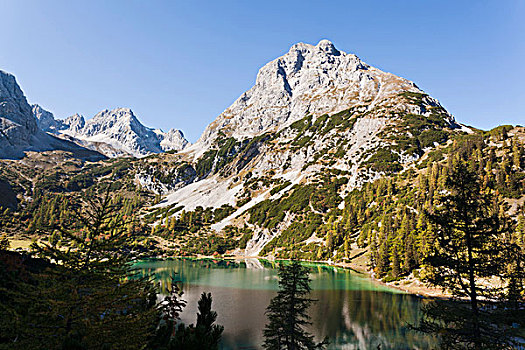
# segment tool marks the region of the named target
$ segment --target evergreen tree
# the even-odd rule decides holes
[[[401,264],[400,262],[398,250],[396,246],[395,245],[393,250],[392,257],[392,277],[394,278],[398,278],[401,274],[401,270],[400,266]]]
[[[171,285],[168,289],[168,292],[162,301],[158,306],[160,313],[160,320],[154,336],[149,343],[148,348],[154,350],[163,350],[170,349],[172,338],[175,334],[176,326],[176,322],[180,320],[180,314],[186,305],[186,301],[181,298],[183,293],[178,283],[173,276],[171,278]]]
[[[198,302],[198,309],[196,327],[203,348],[210,349],[210,350],[218,348],[218,344],[221,338],[224,327],[220,325],[214,324],[217,318],[217,312],[211,310],[212,302],[212,298],[211,293],[202,293],[201,298]]]
[[[447,192],[442,195],[433,211],[427,213],[429,220],[436,228],[436,246],[430,253],[425,262],[434,269],[434,273],[429,276],[429,282],[450,291],[455,299],[451,302],[432,303],[425,308],[425,316],[419,329],[426,332],[436,332],[440,334],[444,348],[466,348],[481,349],[510,347],[514,338],[511,325],[512,317],[502,317],[505,307],[493,303],[508,290],[509,282],[505,277],[511,256],[513,260],[522,253],[508,241],[510,228],[509,221],[501,215],[498,204],[488,193],[482,192],[478,175],[461,160],[456,160],[445,183]],[[480,285],[482,280],[500,280],[490,285]],[[520,286],[514,282],[514,287]]]
[[[149,279],[136,277],[134,272],[130,267],[130,258],[129,254],[132,237],[125,232],[126,223],[122,216],[120,204],[112,200],[109,190],[100,198],[86,198],[74,208],[75,216],[71,227],[56,227],[63,239],[33,245],[34,253],[44,261],[51,262],[46,269],[31,277],[33,287],[19,290],[22,297],[14,301],[17,311],[17,328],[8,340],[10,349],[106,349],[142,349],[146,344],[154,328],[157,312],[155,305],[155,290]]]
[[[211,309],[212,303],[212,298],[211,293],[202,293],[200,300],[198,302],[198,306],[197,321],[195,326],[192,324],[187,327],[183,324],[179,324],[169,346],[169,350],[217,350],[221,339],[224,328],[223,326],[215,324],[217,313]]]
[[[520,169],[521,165],[521,147],[519,142],[516,138],[516,140],[513,140],[512,155],[513,153],[513,165],[515,168],[516,169]]]
[[[314,343],[313,336],[304,330],[304,326],[310,324],[307,312],[309,307],[314,300],[308,297],[311,290],[308,269],[295,260],[289,265],[281,265],[279,272],[279,290],[277,296],[272,299],[266,311],[269,321],[264,330],[264,336],[265,340],[263,346],[265,349],[276,350],[282,350],[323,349],[327,343],[326,340],[318,344]]]
[[[10,245],[10,244],[7,233],[3,233],[0,237],[0,251],[3,250],[8,250]]]

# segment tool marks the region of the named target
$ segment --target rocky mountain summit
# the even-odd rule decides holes
[[[46,125],[46,127],[53,123],[49,122],[52,116],[37,108],[36,107],[35,112],[40,118],[36,119],[33,113],[33,109],[28,103],[14,76],[1,70],[0,72],[0,158],[20,158],[24,156],[24,152],[31,151],[63,150],[72,152],[77,156],[92,159],[100,159],[104,157],[96,152],[90,151],[71,142],[54,137],[42,131],[38,125]]]
[[[62,122],[55,120],[53,113],[45,110],[37,104],[31,105],[33,115],[37,122],[38,127],[42,130],[48,132],[55,132],[63,128]]]
[[[173,129],[166,133],[158,129],[147,128],[140,122],[129,108],[118,108],[113,110],[105,110],[100,112],[91,119],[85,121],[83,117],[77,114],[66,119],[63,124],[68,126],[61,130],[60,133],[92,144],[102,143],[110,146],[114,149],[116,154],[107,154],[110,156],[131,155],[137,157],[142,157],[154,153],[160,153],[170,151],[179,151],[185,148],[189,144],[180,130]]]
[[[155,129],[154,131],[161,140],[160,145],[163,151],[178,151],[182,150],[188,146],[189,146],[189,143],[184,136],[183,131],[176,129],[171,129],[166,133],[159,129]]]
[[[69,117],[68,117],[62,121],[62,125],[63,125],[61,129],[68,130],[68,131],[77,134],[75,133],[80,133],[83,128],[85,125],[85,121],[84,117],[77,113]]]
[[[143,125],[129,108],[120,108],[102,111],[87,121],[81,115],[76,114],[63,120],[55,119],[52,113],[46,111],[37,105],[33,105],[33,113],[41,129],[45,131],[74,142],[80,145],[97,151],[110,157],[129,156],[142,157],[150,154],[171,151],[179,151],[185,148],[189,143],[184,137],[183,133],[179,130],[172,129],[166,133],[161,130],[148,128]]]
[[[245,169],[249,162],[258,175],[272,170],[280,176],[293,171],[305,175],[309,169],[315,173],[322,167],[320,160],[330,158],[333,167],[352,172],[352,184],[356,185],[366,178],[360,165],[373,155],[370,151],[387,144],[396,146],[395,157],[404,163],[419,157],[425,147],[433,146],[433,141],[420,142],[414,147],[405,149],[396,141],[387,141],[382,132],[389,128],[390,133],[401,132],[407,137],[411,130],[396,130],[395,125],[405,116],[417,116],[429,124],[422,127],[426,137],[431,134],[436,137],[430,129],[459,128],[454,119],[434,98],[427,95],[412,82],[393,74],[384,72],[361,61],[356,55],[339,51],[329,40],[322,40],[316,46],[303,43],[294,44],[286,54],[270,62],[260,69],[254,86],[243,94],[214,121],[207,127],[197,142],[182,153],[181,161],[195,164],[195,178],[201,180],[216,173],[222,165],[224,158],[231,160],[243,152],[247,152],[237,170]]]
[[[338,50],[329,40],[322,40],[316,45],[301,43],[293,45],[287,53],[267,64],[259,70],[254,86],[243,94],[212,123],[208,126],[196,145],[208,145],[221,134],[239,139],[256,136],[268,131],[277,131],[307,115],[315,117],[325,114],[331,115],[357,105],[363,106],[368,111],[382,105],[386,105],[396,99],[399,93],[406,92],[423,93],[414,83],[390,73],[384,72],[365,63],[355,55]],[[423,106],[410,106],[411,112],[424,114],[426,111]],[[435,99],[427,97],[426,106],[439,105]]]

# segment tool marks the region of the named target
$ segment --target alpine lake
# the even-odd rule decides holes
[[[312,292],[310,297],[317,300],[309,309],[312,325],[307,328],[315,337],[316,342],[328,336],[330,343],[327,349],[429,349],[436,348],[437,342],[435,338],[409,329],[409,324],[415,324],[421,315],[421,306],[425,303],[425,299],[383,286],[365,276],[354,271],[321,264],[305,264],[310,270]],[[278,289],[278,263],[255,259],[233,260],[193,259],[180,258],[165,260],[144,260],[135,263],[134,267],[144,276],[154,274],[155,282],[159,284],[161,291],[165,293],[175,277],[184,293],[182,297],[187,303],[181,315],[182,322],[189,324],[196,322],[197,302],[202,292],[211,292],[213,300],[212,309],[218,313],[217,323],[225,326],[220,349],[262,349],[264,327],[267,322],[265,311],[271,299],[275,296]]]

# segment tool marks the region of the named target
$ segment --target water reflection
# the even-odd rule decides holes
[[[379,343],[382,349],[430,349],[436,346],[436,339],[406,330],[406,324],[417,320],[420,315],[421,299],[409,295],[400,293],[379,285],[364,277],[350,271],[317,264],[310,264],[313,291],[311,296],[319,301],[310,309],[313,324],[310,330],[318,340],[328,336],[331,342],[330,349],[376,349]],[[200,260],[181,259],[162,261],[150,260],[137,263],[137,267],[143,275],[155,274],[155,278],[164,292],[169,285],[174,272],[178,278],[182,283],[184,298],[188,303],[182,315],[182,320],[186,323],[195,323],[197,299],[203,291],[212,293],[214,301],[214,309],[219,313],[218,322],[225,326],[222,345],[222,349],[259,349],[262,342],[262,330],[267,320],[264,311],[278,288],[276,267],[274,263],[253,259],[246,261]]]

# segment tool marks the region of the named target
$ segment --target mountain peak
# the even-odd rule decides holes
[[[324,39],[318,42],[318,44],[314,46],[314,45],[302,42],[299,42],[291,46],[289,52],[316,52],[320,51],[324,52],[328,54],[337,55],[341,54],[341,53],[330,40]]]
[[[252,137],[270,131],[277,131],[307,115],[311,115],[315,118],[325,114],[334,114],[358,105],[371,108],[397,98],[400,93],[406,92],[423,93],[415,84],[408,80],[380,70],[370,66],[361,60],[356,55],[337,50],[331,41],[324,39],[315,45],[300,43],[294,44],[288,52],[264,65],[258,72],[255,85],[243,94],[213,122],[208,126],[196,144],[208,145],[221,135],[242,139]]]
[[[77,113],[67,118],[63,121],[63,123],[66,129],[68,129],[74,134],[80,132],[85,125],[85,120],[83,116]]]
[[[119,107],[111,110],[110,109],[106,109],[102,111],[95,115],[93,119],[99,120],[100,119],[109,119],[117,121],[126,118],[130,120],[136,119],[136,118],[133,112],[130,108],[123,107]]]
[[[332,42],[326,39],[324,39],[320,41],[319,42],[315,47],[326,53],[334,55],[339,55],[340,53],[340,51],[338,51]]]
[[[126,107],[118,107],[111,111],[115,113],[120,113],[122,115],[134,115],[133,111],[130,108]]]
[[[85,144],[105,144],[110,146],[99,150],[111,157],[126,155],[132,155],[138,157],[142,157],[154,153],[159,153],[172,150],[177,151],[181,150],[189,144],[180,130],[171,129],[167,134],[159,130],[154,130],[143,125],[138,119],[130,108],[124,107],[120,107],[111,110],[107,109],[103,110],[95,115],[92,119],[85,121],[83,117],[77,114],[66,119],[63,123],[65,128],[59,132],[80,140]]]
[[[100,159],[104,157],[99,153],[90,151],[71,142],[56,138],[44,132],[38,127],[54,129],[60,125],[55,121],[51,113],[44,110],[39,105],[29,106],[27,100],[13,75],[4,72],[0,70],[0,158],[19,158],[23,157],[25,151],[39,151],[62,150],[70,152],[79,157],[89,159]]]
[[[37,104],[32,104],[32,112],[36,119],[38,125],[41,130],[46,131],[52,131],[58,129],[59,125],[51,112],[47,111]]]

